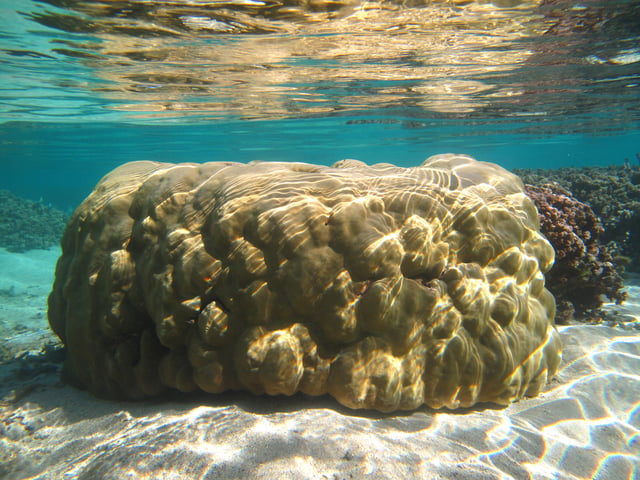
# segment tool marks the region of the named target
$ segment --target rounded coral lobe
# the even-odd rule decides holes
[[[497,166],[460,155],[439,155],[412,169],[385,164],[370,166],[349,159],[330,167],[291,163],[216,163],[172,165],[144,161],[126,164],[107,175],[75,212],[67,228],[49,304],[49,323],[68,347],[64,375],[73,382],[102,396],[136,398],[157,395],[167,389],[216,393],[240,388],[258,394],[329,394],[348,407],[389,411],[427,406],[455,408],[486,402],[505,404],[526,395],[536,395],[558,368],[561,342],[553,325],[555,301],[545,288],[543,274],[553,264],[554,250],[539,232],[537,212],[518,177]]]

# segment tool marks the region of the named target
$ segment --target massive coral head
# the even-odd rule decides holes
[[[561,344],[553,324],[556,303],[545,287],[543,274],[553,265],[554,250],[539,232],[537,212],[518,178],[500,167],[461,155],[439,155],[412,169],[347,160],[330,167],[296,163],[215,163],[174,165],[143,161],[127,164],[106,175],[74,214],[66,230],[49,305],[50,324],[68,348],[64,373],[69,380],[103,396],[135,398],[157,395],[166,390],[220,392],[236,388],[259,394],[330,394],[345,406],[388,411],[426,406],[457,408],[490,401],[505,404],[526,395],[536,395],[558,368]]]

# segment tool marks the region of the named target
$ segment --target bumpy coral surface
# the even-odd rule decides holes
[[[156,395],[168,388],[215,393],[238,388],[259,394],[328,393],[348,407],[383,410],[414,409],[421,405],[454,408],[487,401],[504,404],[526,395],[536,395],[558,368],[561,344],[553,323],[556,302],[544,286],[544,274],[553,264],[554,250],[540,234],[536,210],[517,177],[495,165],[458,155],[439,155],[409,169],[383,164],[372,166],[348,159],[330,167],[291,163],[126,164],[106,176],[74,214],[65,233],[49,305],[50,324],[67,346],[65,377],[100,395],[134,398]]]

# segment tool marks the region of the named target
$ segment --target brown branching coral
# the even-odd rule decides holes
[[[636,166],[611,165],[606,167],[562,168],[555,170],[514,170],[526,183],[539,186],[554,182],[570,192],[573,197],[590,206],[602,222],[605,231],[598,237],[603,244],[614,244],[616,252],[615,256],[618,264],[626,264],[628,270],[640,273],[640,169]]]
[[[602,306],[602,296],[605,295],[611,300],[619,302],[625,299],[621,277],[615,268],[612,256],[608,248],[600,243],[599,239],[604,230],[599,220],[589,206],[577,200],[567,191],[556,184],[547,184],[542,186],[525,185],[525,192],[534,201],[539,212],[542,232],[552,244],[556,252],[555,264],[547,274],[547,287],[556,297],[558,304],[557,320],[561,323],[566,323],[571,317],[574,311],[579,314]]]
[[[537,213],[519,178],[497,166],[459,155],[442,155],[428,159],[422,166],[404,169],[387,164],[370,166],[349,159],[330,167],[296,163],[217,163],[173,165],[148,162],[129,163],[108,174],[75,212],[64,235],[54,287],[49,300],[49,321],[67,347],[65,377],[99,395],[134,398],[156,395],[168,388],[216,393],[236,388],[259,394],[329,394],[348,407],[389,411],[427,406],[454,408],[489,401],[504,404],[526,395],[536,395],[558,368],[561,347],[553,322],[556,303],[544,286],[544,273],[553,264],[553,249],[539,232]]]

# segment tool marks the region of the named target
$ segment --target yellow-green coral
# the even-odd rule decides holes
[[[454,408],[489,401],[505,404],[526,395],[535,395],[558,368],[561,345],[553,324],[555,301],[544,287],[543,273],[552,266],[554,251],[538,230],[537,213],[517,177],[497,166],[460,155],[439,155],[412,169],[385,164],[370,166],[350,159],[329,167],[295,163],[218,163],[170,165],[151,162],[130,162],[107,175],[74,214],[63,238],[63,251],[49,303],[50,324],[67,346],[66,378],[101,395],[134,398],[156,395],[167,388],[213,392],[239,388],[259,394],[330,394],[347,407],[384,410],[413,409],[423,405]]]

